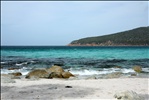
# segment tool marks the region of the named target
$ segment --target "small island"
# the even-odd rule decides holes
[[[122,32],[120,32],[108,35],[93,37],[82,38],[82,39],[72,41],[69,45],[68,43],[68,46],[149,46],[149,26],[147,27],[141,27],[126,31]]]

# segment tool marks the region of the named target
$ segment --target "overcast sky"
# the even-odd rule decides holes
[[[135,1],[131,2],[121,1],[105,1],[107,2],[101,1],[2,1],[1,4],[1,44],[4,45],[68,45],[71,41],[85,37],[98,36],[129,30],[135,28],[149,25],[148,15],[149,15],[149,1]]]

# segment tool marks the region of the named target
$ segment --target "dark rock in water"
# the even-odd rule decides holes
[[[115,63],[120,62],[124,62],[128,60],[118,59],[114,59],[112,60],[107,61],[110,62]]]
[[[15,72],[17,73],[8,73],[11,75],[17,76],[21,76],[23,74],[19,72]]]
[[[34,70],[28,73],[28,75],[26,75],[26,78],[36,77],[43,78],[49,78],[49,74],[46,70],[42,69],[38,69]]]
[[[69,72],[62,72],[63,79],[64,78],[74,77],[74,75]]]
[[[64,72],[63,68],[59,66],[53,66],[50,68],[46,70],[49,72],[60,72],[60,73]]]
[[[72,88],[72,86],[65,86],[65,88]]]
[[[119,100],[144,100],[143,97],[139,97],[141,96],[136,93],[137,92],[131,91],[124,91],[126,92],[117,93],[113,96]]]
[[[62,73],[60,72],[51,72],[49,76],[49,78],[63,78]]]
[[[121,68],[121,66],[116,66],[113,68]]]
[[[62,63],[54,63],[54,66],[64,66],[64,64]]]
[[[8,70],[17,70],[21,68],[15,68],[11,67],[13,68],[8,68]]]
[[[102,64],[98,66],[100,67],[98,68],[112,68],[116,66],[117,65],[106,64]]]
[[[134,65],[133,70],[139,73],[142,71],[142,67],[140,66],[135,66]]]

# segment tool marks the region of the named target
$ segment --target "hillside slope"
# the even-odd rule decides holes
[[[94,37],[90,37],[77,40],[73,41],[69,44],[67,45],[72,46],[124,46],[126,45],[131,46],[135,45],[133,46],[137,45],[148,46],[149,44],[149,27],[141,27],[139,28],[138,28],[126,31],[113,34],[101,36]]]

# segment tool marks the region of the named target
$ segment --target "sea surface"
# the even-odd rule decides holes
[[[134,47],[129,46],[117,47],[111,47],[113,46],[107,47],[101,47],[97,46],[93,47],[77,46],[1,46],[1,73],[5,74],[7,73],[18,72],[18,71],[25,75],[30,71],[35,69],[38,68],[48,68],[52,66],[53,65],[58,65],[64,68],[67,72],[68,69],[71,73],[79,75],[94,75],[107,74],[115,72],[121,72],[125,74],[134,73],[135,73],[133,69],[131,68],[134,66],[141,66],[143,70],[144,73],[149,73],[149,47],[138,46]],[[19,68],[15,70],[7,70],[10,68]]]

